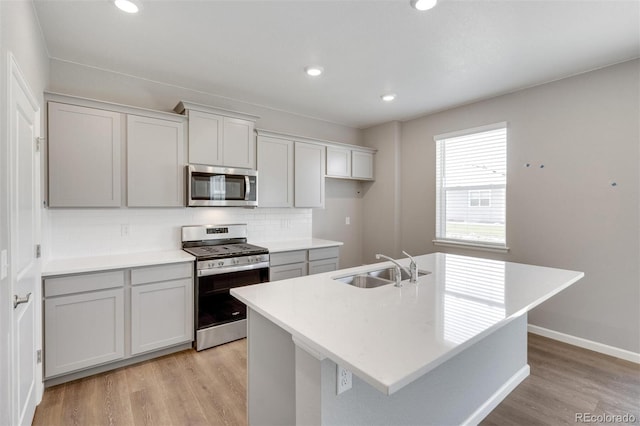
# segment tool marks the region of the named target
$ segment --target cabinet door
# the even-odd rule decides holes
[[[122,130],[120,113],[85,107],[48,102],[48,169],[49,203],[50,207],[116,207],[121,205],[121,162]]]
[[[223,166],[255,169],[255,147],[254,124],[252,121],[227,117],[224,117],[223,144]]]
[[[316,274],[338,270],[339,266],[338,258],[330,258],[332,259],[327,259],[312,261],[309,262],[308,269],[308,274],[311,275]]]
[[[161,207],[184,206],[184,130],[182,122],[178,122],[145,117],[131,115],[127,117],[127,167],[128,172],[127,187],[127,205],[131,207]]]
[[[270,267],[270,281],[275,281],[299,277],[307,275],[307,262],[300,262],[302,263],[297,263]]]
[[[294,148],[294,174],[295,178],[294,189],[295,196],[294,199],[295,207],[324,207],[325,177],[325,146],[296,141]]]
[[[326,158],[327,168],[326,172],[327,176],[346,177],[351,177],[351,150],[342,148],[327,146]]]
[[[189,163],[209,165],[222,165],[222,152],[223,148],[222,144],[223,136],[223,118],[222,116],[191,110],[188,113],[188,157]]]
[[[374,179],[373,162],[373,154],[368,152],[352,151],[352,177],[360,179]]]
[[[45,331],[45,377],[50,377],[124,358],[124,288],[93,292],[45,299],[44,319]]]
[[[177,280],[135,286],[131,287],[131,354],[134,355],[186,342],[193,341],[193,279],[181,279]]]
[[[257,168],[259,173],[258,188],[258,203],[260,207],[293,207],[293,195],[294,181],[293,172],[294,168],[293,161],[293,142],[288,140],[259,136],[257,142]]]

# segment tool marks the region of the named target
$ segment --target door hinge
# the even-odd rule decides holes
[[[43,137],[36,137],[34,138],[35,144],[35,148],[36,152],[40,152],[42,144],[45,142],[45,138]]]
[[[36,360],[38,364],[42,362],[42,350],[37,350],[36,355]]]
[[[41,245],[39,244],[37,244],[35,248],[35,254],[36,258],[40,258],[41,256]]]

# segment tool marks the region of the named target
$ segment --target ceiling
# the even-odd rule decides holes
[[[107,0],[33,0],[50,56],[54,58],[140,77],[359,128],[393,120],[403,120],[640,57],[640,1],[442,0],[432,11],[420,12],[409,6],[409,0],[227,0],[142,0],[143,10],[136,15],[126,15]],[[319,78],[308,77],[302,70],[309,65],[321,65],[326,72]],[[398,98],[389,104],[380,100],[381,94],[395,92]]]

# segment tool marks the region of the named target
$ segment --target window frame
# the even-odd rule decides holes
[[[440,157],[436,154],[436,208],[435,239],[432,241],[435,246],[456,247],[474,249],[494,252],[505,253],[509,251],[507,244],[506,214],[507,210],[506,200],[507,192],[507,180],[505,176],[505,184],[471,185],[455,188],[459,190],[464,187],[470,191],[475,191],[501,189],[505,189],[505,239],[504,243],[499,243],[488,241],[477,241],[447,238],[439,234],[446,231],[446,199],[447,189],[443,184],[441,177],[437,174],[443,172],[446,161],[446,151]],[[506,135],[506,143],[505,162],[507,162],[508,154],[508,143],[509,127],[506,121],[461,130],[433,136],[433,139],[436,145],[436,152],[438,144],[441,140],[459,137],[501,129],[505,129]],[[508,169],[508,163],[505,168]]]

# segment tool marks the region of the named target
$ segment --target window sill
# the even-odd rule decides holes
[[[447,240],[432,240],[433,244],[436,246],[450,247],[468,249],[484,251],[498,253],[509,253],[509,247],[505,246],[499,246],[488,244],[468,242],[457,241]]]

